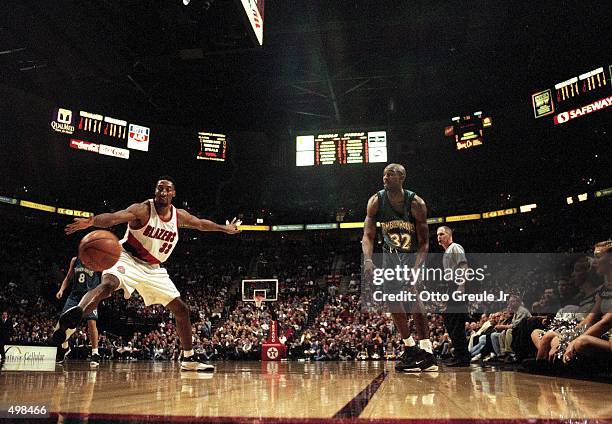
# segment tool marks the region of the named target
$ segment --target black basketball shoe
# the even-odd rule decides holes
[[[448,367],[470,367],[471,363],[470,358],[454,357],[449,361],[444,364]]]
[[[213,365],[201,363],[196,359],[195,355],[185,358],[184,356],[181,360],[181,365],[180,367],[181,371],[187,371],[208,372],[213,372],[215,368]]]
[[[77,305],[65,311],[60,317],[58,323],[58,328],[54,332],[51,339],[54,346],[59,346],[66,341],[66,330],[74,328],[78,325],[81,320],[83,316],[83,312],[82,308]]]
[[[100,363],[101,359],[99,354],[92,354],[90,360],[90,366],[93,368],[98,367]]]
[[[66,348],[64,348],[60,346],[57,347],[56,356],[56,363],[59,364],[63,364],[64,362],[71,350],[70,347]]]
[[[435,357],[430,353],[415,346],[406,349],[400,363],[395,366],[396,371],[409,373],[428,372],[434,372],[438,371],[438,366]]]

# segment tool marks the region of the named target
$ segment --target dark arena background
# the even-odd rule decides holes
[[[612,423],[612,66],[610,20],[612,8],[607,1],[453,1],[277,0],[55,1],[5,0],[0,21],[0,333],[0,419],[40,422],[382,423]],[[118,211],[155,196],[160,176],[175,178],[175,207],[222,225],[236,217],[241,223],[238,234],[182,228],[172,256],[162,264],[185,302],[192,329],[193,356],[179,343],[180,315],[159,304],[146,306],[137,290],[128,300],[120,290],[98,304],[98,349],[84,319],[68,340],[69,354],[52,337],[72,287],[57,295],[82,238],[94,227],[67,235],[63,229],[76,220]],[[403,336],[386,306],[367,301],[372,282],[362,268],[370,258],[362,249],[367,201],[388,182],[387,164],[405,167],[403,187],[417,193],[426,203],[428,236],[417,241],[429,251],[428,264],[442,263],[441,225],[452,229],[452,240],[465,248],[468,267],[477,267],[477,254],[493,254],[504,273],[491,278],[511,299],[469,303],[460,315],[443,303],[424,315],[436,369],[407,371],[403,366],[415,351],[426,354],[428,344],[411,315]],[[388,243],[377,228],[373,256],[390,254]],[[183,369],[188,359],[215,367],[207,373]],[[537,265],[546,253],[559,260],[544,272]],[[108,229],[121,239],[126,231],[125,221]],[[525,254],[526,263],[506,262],[510,254]],[[467,343],[469,358],[458,355]],[[466,285],[469,294],[483,288]]]

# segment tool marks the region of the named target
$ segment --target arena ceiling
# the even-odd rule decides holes
[[[606,29],[610,10],[603,2],[495,2],[483,0],[462,1],[266,0],[264,48],[252,48],[246,39],[244,23],[237,17],[235,0],[193,0],[187,8],[178,0],[73,1],[68,0],[40,3],[32,0],[8,1],[0,28],[0,69],[4,85],[17,87],[62,104],[148,117],[152,121],[194,125],[211,123],[236,129],[302,129],[314,127],[332,128],[354,125],[408,124],[424,120],[441,119],[472,111],[528,102],[530,93],[591,66],[609,52],[610,31]]]

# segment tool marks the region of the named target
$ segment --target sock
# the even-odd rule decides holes
[[[419,347],[424,350],[431,354],[433,353],[433,349],[432,345],[431,340],[427,339],[424,339],[419,341]]]
[[[69,345],[67,341],[63,342],[65,343],[62,343],[61,347],[64,349],[67,349]]]
[[[99,354],[98,349],[98,348],[93,349],[92,347],[92,351],[91,354],[93,355],[97,355]]]
[[[184,358],[188,358],[194,355],[194,351],[192,348],[191,350],[187,350],[183,351],[183,356]]]
[[[404,345],[408,347],[412,347],[416,345],[416,343],[411,335],[409,338],[407,338],[403,339]]]

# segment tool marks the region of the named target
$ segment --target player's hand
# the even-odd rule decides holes
[[[559,337],[555,337],[552,341],[551,343],[551,347],[548,354],[548,361],[552,363],[553,361],[554,363],[556,359],[556,355],[558,351],[560,343]]]
[[[63,290],[59,290],[56,294],[56,299],[58,299],[58,300],[62,298],[63,294]]]
[[[228,234],[236,234],[241,232],[242,231],[239,227],[242,223],[242,221],[234,217],[232,221],[230,222],[226,219],[225,232]]]
[[[574,357],[574,341],[573,341],[568,344],[568,345],[563,356],[563,362],[566,364],[571,361]]]
[[[83,230],[92,226],[93,224],[93,216],[88,218],[75,218],[73,223],[69,224],[65,227],[65,233],[68,235],[73,233],[77,231]]]

